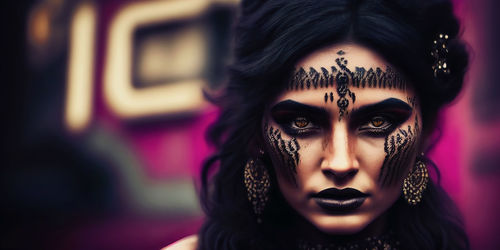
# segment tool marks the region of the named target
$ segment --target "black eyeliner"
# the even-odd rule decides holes
[[[358,131],[369,136],[378,137],[383,137],[390,133],[401,124],[407,120],[408,120],[412,113],[412,109],[410,105],[400,99],[394,98],[390,98],[374,104],[366,105],[352,111],[350,122],[350,127],[358,129],[363,124],[370,122],[373,117],[379,116],[383,117],[386,122],[390,123],[390,126],[383,128],[368,128]]]
[[[284,132],[292,136],[304,137],[313,135],[321,130],[325,126],[329,126],[329,118],[330,116],[327,110],[321,107],[317,107],[300,103],[290,100],[286,100],[274,105],[271,109],[271,115],[275,122],[280,125]],[[312,125],[314,127],[304,128],[293,128],[293,124],[297,118],[302,117],[308,120],[309,124],[307,125]]]

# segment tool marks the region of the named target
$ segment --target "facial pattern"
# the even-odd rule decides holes
[[[380,172],[379,179],[381,186],[389,186],[394,184],[401,179],[403,174],[412,161],[417,152],[418,146],[418,139],[420,136],[420,129],[418,123],[418,115],[415,115],[415,121],[414,126],[408,125],[407,129],[401,128],[389,135],[385,136],[384,151],[386,155]],[[414,108],[415,101],[411,102]],[[411,100],[415,100],[413,97]]]
[[[342,56],[346,53],[341,50],[337,52],[338,57],[335,60],[336,66],[331,66],[329,70],[323,67],[318,70],[312,67],[307,71],[302,67],[295,71],[287,87],[287,90],[303,90],[323,88],[335,88],[338,97],[337,102],[339,109],[339,121],[343,116],[348,115],[349,99],[354,103],[356,99],[356,94],[349,88],[384,88],[405,90],[407,85],[403,77],[390,67],[386,67],[385,71],[378,67],[375,69],[371,68],[367,69],[363,67],[355,67],[354,72],[348,68],[348,61]],[[333,102],[333,94],[331,91],[329,95],[325,92],[324,102]]]
[[[329,95],[328,92],[325,92],[324,100],[326,104],[327,103],[329,99],[331,103],[332,102],[334,101],[334,97],[333,92],[329,92]]]
[[[416,97],[414,96],[412,97],[407,97],[407,100],[410,105],[414,108],[415,108],[416,104]]]
[[[356,97],[354,93],[350,90],[348,85],[349,83],[349,77],[348,72],[351,72],[347,67],[348,61],[344,57],[340,57],[335,60],[337,64],[340,68],[339,73],[337,74],[335,79],[337,84],[336,86],[337,94],[339,95],[339,99],[337,101],[337,105],[339,108],[339,122],[342,118],[342,117],[348,113],[347,108],[349,105],[349,101],[346,97],[347,94],[351,99],[354,104]],[[343,52],[342,50],[336,53],[341,55],[346,52]]]
[[[274,129],[273,127],[266,124],[265,129],[267,135],[268,141],[272,148],[272,153],[275,159],[279,159],[280,167],[286,173],[287,173],[289,178],[295,182],[295,177],[297,165],[299,164],[300,158],[299,154],[300,146],[296,138],[292,137],[289,141],[282,138],[280,129]]]
[[[412,85],[408,84],[402,73],[392,70],[387,62],[374,51],[351,43],[322,48],[303,58],[296,66],[296,71],[292,74],[287,86],[266,107],[263,118],[263,134],[266,150],[273,164],[279,190],[288,204],[301,216],[322,232],[329,234],[344,233],[348,234],[360,232],[371,225],[384,222],[385,218],[378,220],[394,203],[400,195],[400,184],[415,160],[420,144],[421,112],[413,106],[419,105]],[[331,188],[345,188],[347,186],[369,194],[367,201],[362,203],[359,209],[340,213],[328,211],[334,209],[334,203],[330,208],[321,205],[323,200],[314,198],[313,194]]]

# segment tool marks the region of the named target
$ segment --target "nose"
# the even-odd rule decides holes
[[[324,158],[321,163],[321,170],[325,175],[334,177],[334,178],[339,180],[354,176],[358,172],[359,168],[352,151],[352,143],[350,142],[349,133],[347,126],[343,121],[335,124],[330,135],[325,140],[326,146],[324,152]]]

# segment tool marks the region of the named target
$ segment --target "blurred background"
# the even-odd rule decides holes
[[[224,78],[224,67],[230,58],[230,34],[238,0],[91,1],[81,0],[2,1],[2,117],[5,128],[2,141],[1,196],[1,249],[159,249],[184,236],[195,233],[202,223],[203,215],[197,199],[197,190],[201,163],[213,150],[204,140],[205,129],[217,117],[217,110],[203,99],[202,89],[218,88]],[[473,249],[500,249],[500,128],[500,85],[497,81],[500,63],[499,0],[454,0],[456,13],[462,21],[464,38],[470,46],[472,59],[465,87],[459,98],[442,113],[440,129],[435,135],[440,138],[430,156],[441,169],[441,183],[456,202],[463,213]]]

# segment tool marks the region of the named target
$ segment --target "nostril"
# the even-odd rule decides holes
[[[332,177],[340,179],[349,178],[354,176],[358,171],[357,169],[350,169],[346,171],[336,171],[332,169],[324,169],[323,172],[326,176]]]
[[[350,164],[346,161],[344,162],[334,161],[330,161],[324,158],[321,164],[321,169],[323,173],[326,177],[335,179],[340,181],[341,180],[345,180],[351,178],[358,172],[358,168],[355,165],[357,164]]]
[[[353,177],[358,171],[358,169],[352,169],[348,171],[347,172],[339,173],[339,177],[343,178],[348,177]]]

